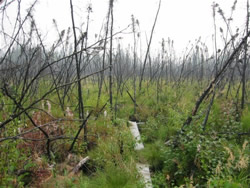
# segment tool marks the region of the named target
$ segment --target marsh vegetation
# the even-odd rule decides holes
[[[0,30],[1,40],[0,63],[0,187],[145,187],[136,168],[138,162],[149,163],[153,187],[248,187],[250,183],[250,175],[249,159],[250,109],[249,96],[250,92],[249,19],[249,5],[247,0],[245,26],[234,32],[231,28],[233,17],[226,18],[218,3],[213,5],[214,18],[220,17],[228,29],[224,30],[214,21],[214,52],[210,54],[207,46],[201,39],[197,40],[180,55],[175,54],[174,43],[171,39],[162,39],[158,53],[151,53],[151,44],[157,19],[161,6],[161,0],[155,15],[155,19],[144,53],[138,51],[141,40],[139,22],[133,15],[131,19],[131,25],[121,31],[114,31],[114,18],[113,9],[115,2],[110,0],[102,31],[92,44],[88,39],[91,34],[88,29],[89,20],[92,10],[90,3],[87,10],[87,20],[83,20],[86,27],[82,30],[76,25],[73,0],[69,4],[71,14],[72,26],[60,32],[55,19],[53,28],[58,34],[50,47],[44,44],[43,37],[33,16],[36,0],[24,14],[17,10],[16,20],[9,20],[5,12],[16,3],[19,11],[22,1],[3,1],[0,8],[2,26]],[[135,142],[129,130],[128,120],[138,122],[145,150],[134,152]],[[119,38],[125,30],[133,36],[133,42],[127,47],[122,47]],[[6,21],[14,22],[15,28],[10,34],[4,27]],[[89,157],[77,172],[72,171],[85,157]],[[223,48],[217,49],[218,40],[223,42]],[[232,13],[236,10],[237,0],[231,8]]]

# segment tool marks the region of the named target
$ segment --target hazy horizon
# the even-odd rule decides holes
[[[231,8],[235,0],[218,0],[214,1],[210,0],[203,1],[197,0],[192,0],[188,1],[182,0],[162,0],[161,8],[153,37],[151,49],[152,54],[160,50],[162,37],[166,40],[169,38],[174,41],[175,50],[179,55],[185,49],[189,42],[193,43],[198,38],[208,46],[210,54],[213,50],[212,36],[214,33],[212,7],[213,2],[218,3],[225,14],[225,18],[229,18],[231,13]],[[131,15],[138,19],[140,27],[137,30],[141,36],[140,42],[142,46],[146,46],[146,37],[149,38],[152,27],[158,6],[159,0],[125,0],[127,1],[116,0],[114,4],[114,32],[120,31],[128,26],[131,22]],[[72,27],[71,21],[69,1],[63,1],[55,0],[51,1],[45,0],[43,1],[39,0],[35,7],[33,14],[40,32],[45,43],[49,46],[57,39],[58,35],[53,24],[53,19],[55,20],[60,31],[65,30],[69,27]],[[88,6],[91,5],[93,11],[90,15],[89,32],[89,45],[94,42],[95,35],[99,35],[101,29],[105,23],[105,19],[108,9],[108,0],[101,1],[95,0],[90,0],[85,2],[77,1],[73,1],[75,15],[76,27],[84,31],[86,27],[87,13]],[[233,20],[231,24],[232,31],[234,34],[237,28],[244,28],[246,17],[246,0],[239,0],[236,5],[236,9],[233,14]],[[5,14],[9,16],[9,21],[5,17],[4,25],[6,30],[11,33],[13,32],[15,18],[16,16],[17,3],[13,2],[6,10]],[[118,36],[124,39],[119,41],[125,49],[132,41],[132,34],[123,34]],[[223,21],[220,15],[216,12],[217,33],[220,27],[226,31],[226,25]],[[26,14],[25,10],[35,1],[30,0],[23,3],[21,7],[22,19]],[[127,33],[131,32],[131,28],[126,30]],[[220,41],[220,36],[218,35],[218,41]],[[4,41],[1,38],[1,43]],[[3,6],[5,2],[0,5]]]

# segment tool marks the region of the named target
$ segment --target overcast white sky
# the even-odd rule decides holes
[[[211,47],[211,37],[214,31],[213,29],[212,6],[213,2],[218,3],[224,12],[227,18],[229,17],[234,0],[162,0],[161,8],[153,39],[152,50],[160,49],[160,42],[162,38],[166,39],[169,37],[174,40],[175,47],[179,53],[187,46],[189,40],[193,41],[199,37]],[[115,31],[118,31],[124,28],[131,23],[131,16],[132,14],[139,20],[142,39],[142,43],[145,43],[145,34],[149,36],[155,16],[159,0],[115,0],[114,7],[115,27]],[[39,0],[39,2],[36,6],[34,14],[36,21],[48,44],[55,39],[55,29],[53,28],[52,19],[57,20],[57,24],[60,30],[66,29],[71,25],[71,21],[69,5],[69,0]],[[75,16],[78,28],[82,23],[86,22],[88,4],[91,3],[92,5],[93,12],[90,16],[91,20],[90,25],[90,30],[89,35],[93,37],[94,35],[99,33],[108,10],[108,0],[73,0],[75,7]],[[246,0],[238,0],[237,6],[233,16],[234,20],[232,29],[235,33],[236,27],[243,28],[245,23],[246,7]],[[11,20],[11,16],[16,14],[16,8],[13,3],[8,9],[7,12]],[[218,26],[225,28],[225,23],[224,25],[221,18],[217,13],[217,20]],[[130,40],[132,36],[123,35],[125,40],[122,42],[125,47]],[[34,0],[22,0],[27,6]],[[23,5],[25,10],[27,7]],[[86,28],[84,24],[82,28]]]

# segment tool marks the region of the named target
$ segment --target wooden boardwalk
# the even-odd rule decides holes
[[[145,188],[153,188],[150,174],[149,166],[150,165],[146,164],[137,163],[136,166],[138,171],[141,175],[143,178],[145,184]],[[136,122],[133,122],[129,121],[130,126],[130,130],[132,134],[136,141],[135,148],[136,151],[144,149],[144,146],[142,142],[141,141],[140,133]]]

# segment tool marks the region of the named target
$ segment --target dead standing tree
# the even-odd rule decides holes
[[[113,26],[114,22],[113,9],[114,0],[109,0],[109,5],[107,17],[106,29],[105,32],[104,45],[103,50],[104,48],[102,62],[102,67],[105,67],[106,54],[106,50],[108,35],[110,32],[110,36],[109,57],[109,72],[108,76],[109,82],[109,97],[110,109],[112,112],[113,108],[113,94],[112,90],[113,84]],[[102,92],[103,83],[105,80],[104,72],[102,72],[101,75],[99,87],[97,103],[97,107],[99,107],[100,100]]]
[[[74,16],[74,11],[73,7],[72,0],[70,0],[71,14],[72,25],[74,38],[74,53],[76,68],[77,77],[78,83],[77,81],[78,89],[78,103],[79,117],[80,119],[84,119],[84,110],[82,94],[82,88],[80,80],[80,65],[81,67],[78,55],[76,52],[77,52],[77,44],[78,46],[76,31]]]
[[[109,7],[107,16],[107,20],[106,27],[104,40],[100,41],[103,42],[103,51],[102,64],[102,68],[104,68],[105,67],[106,53],[107,48],[106,50],[108,36],[109,30],[110,14],[110,10],[111,12],[110,5]],[[97,104],[96,108],[97,107],[98,109],[99,105],[102,92],[103,83],[105,78],[104,72],[101,72],[101,76],[100,81],[98,93]]]
[[[244,58],[243,62],[242,79],[242,92],[241,105],[241,109],[244,109],[245,103],[246,87],[246,78],[247,62],[247,57],[248,45],[248,41],[246,38],[244,46]],[[249,0],[247,2],[247,11],[246,28],[246,33],[248,33],[249,27]]]
[[[80,77],[81,79],[81,63],[77,53],[78,43],[76,34],[76,30],[74,16],[74,12],[72,0],[70,0],[71,16],[72,24],[74,39],[74,54],[76,66],[77,79],[78,81],[77,80],[78,101],[78,105],[79,119],[84,119],[84,107],[82,93],[82,87]],[[88,126],[84,125],[84,142],[88,143],[87,134],[87,127]],[[83,35],[82,38],[83,41],[87,35]]]
[[[134,116],[136,113],[136,68],[137,56],[136,49],[137,51],[136,42],[136,22],[134,17],[133,14],[131,18],[132,20],[132,24],[133,38],[134,42],[133,51],[133,75],[134,73],[133,77],[134,97]]]
[[[151,32],[149,42],[147,46],[147,48],[143,64],[142,71],[140,76],[139,85],[139,91],[141,91],[142,83],[145,69],[147,60],[149,53],[152,40],[154,31],[156,24],[157,20],[160,10],[161,4],[161,0],[159,2],[159,3],[157,11],[154,22]]]
[[[113,24],[114,20],[113,11],[113,6],[114,0],[110,0],[109,3],[110,15],[111,19],[110,32],[110,52],[109,56],[110,54],[109,64],[110,68],[109,66],[109,91],[110,107],[112,113],[113,109],[113,94],[112,90],[113,82],[113,61],[112,63],[113,59],[112,60],[113,52],[113,48],[112,50],[113,44]],[[112,117],[113,119],[113,114]]]

